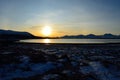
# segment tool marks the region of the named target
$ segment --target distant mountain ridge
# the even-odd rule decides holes
[[[72,38],[77,39],[120,39],[120,35],[115,35],[108,33],[101,35],[87,34],[89,35],[66,35],[61,37],[61,38],[70,39],[74,39]]]

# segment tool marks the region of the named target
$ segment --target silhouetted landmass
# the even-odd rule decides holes
[[[38,37],[33,35],[30,33],[26,32],[22,32],[9,30],[0,30],[0,41],[3,42],[12,42],[17,41],[23,39],[34,39],[41,38],[43,37]]]
[[[66,35],[60,38],[71,39],[76,38],[74,39],[78,38],[76,39],[120,39],[120,35],[115,35],[108,33],[107,33],[103,35],[96,35],[92,34],[86,35]]]
[[[120,35],[115,35],[108,33],[110,34],[98,35],[91,34],[87,35],[68,35],[60,37],[43,37],[35,36],[28,32],[24,32],[9,30],[0,30],[0,42],[12,42],[21,40],[26,39],[45,39],[43,38],[56,39],[62,38],[67,39],[120,39]]]

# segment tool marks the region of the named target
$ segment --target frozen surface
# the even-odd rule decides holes
[[[1,46],[0,49],[0,80],[120,80],[120,46],[113,45],[111,46],[88,46],[74,45],[49,45],[29,44],[13,44],[15,45],[5,46]]]

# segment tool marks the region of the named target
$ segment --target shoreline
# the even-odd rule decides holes
[[[25,45],[23,46],[28,46],[28,47],[32,46],[35,47],[33,46],[47,47],[60,47],[58,46],[63,47],[75,47],[88,48],[107,48],[105,47],[110,48],[115,48],[113,47],[118,48],[120,48],[120,43],[88,43],[84,44],[83,42],[83,44],[79,43],[74,44],[76,43],[34,43],[20,42],[15,43],[17,42],[13,43],[0,43],[1,48],[3,46],[17,45],[15,46],[23,45],[21,46]]]
[[[46,44],[55,45],[53,44],[58,45],[103,45],[112,44],[116,44],[120,45],[120,42],[112,43],[39,43],[35,42],[37,43],[31,42],[15,42],[12,44]],[[3,42],[3,44],[4,44],[4,43]],[[8,42],[8,44],[9,44],[9,43]]]

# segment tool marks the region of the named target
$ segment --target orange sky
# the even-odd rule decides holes
[[[42,34],[42,28],[46,26],[46,25],[51,27],[52,31],[50,36],[52,37],[59,36],[67,35],[92,34],[96,34],[96,35],[100,34],[109,33],[116,34],[120,34],[120,0],[0,0],[0,29],[14,30],[19,31],[26,31],[31,33],[37,36],[46,36]]]

